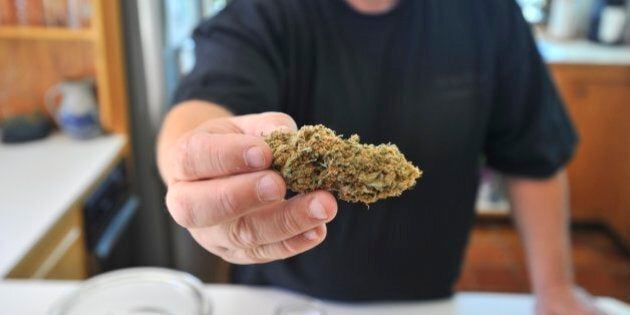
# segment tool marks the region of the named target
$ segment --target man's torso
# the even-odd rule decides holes
[[[447,296],[459,272],[460,263],[474,215],[473,207],[478,178],[479,161],[493,98],[495,62],[493,37],[475,1],[403,1],[393,11],[377,16],[364,16],[355,12],[340,0],[315,1],[272,1],[269,5],[259,4],[268,11],[278,30],[277,59],[282,61],[281,88],[281,107],[301,125],[321,123],[347,136],[357,132],[368,143],[391,142],[397,144],[408,159],[420,166],[424,173],[417,186],[400,197],[379,202],[368,208],[360,204],[339,203],[338,217],[328,225],[328,237],[319,247],[293,258],[260,266],[236,267],[235,279],[241,282],[277,285],[324,298],[343,299],[421,299]]]

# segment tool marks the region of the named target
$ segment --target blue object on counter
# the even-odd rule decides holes
[[[50,120],[44,115],[40,113],[35,114],[21,115],[5,120],[3,124],[2,141],[4,143],[21,143],[41,139],[46,137],[52,132],[52,125]]]

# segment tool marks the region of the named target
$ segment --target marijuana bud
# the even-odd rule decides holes
[[[309,192],[322,189],[333,192],[339,199],[350,202],[361,202],[367,204],[386,198],[400,195],[404,191],[414,186],[417,178],[421,176],[421,171],[405,158],[396,145],[390,144],[373,145],[369,144],[360,144],[358,135],[353,135],[348,139],[337,136],[334,131],[321,125],[305,126],[296,132],[276,131],[265,138],[273,153],[273,166],[284,178],[290,190],[300,193]]]

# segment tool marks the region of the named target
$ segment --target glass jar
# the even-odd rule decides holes
[[[86,28],[90,27],[91,23],[92,11],[92,0],[68,0],[68,26],[72,28]]]
[[[45,23],[48,26],[66,26],[68,22],[68,5],[67,0],[43,0]]]
[[[41,0],[15,0],[14,4],[16,16],[16,20],[17,24],[22,25],[37,26],[44,25],[44,15],[43,4]]]
[[[54,315],[65,315],[86,314],[97,315],[120,314],[167,314],[190,315],[211,315],[211,306],[209,300],[204,293],[202,283],[196,278],[186,273],[162,268],[143,267],[123,269],[102,274],[88,280],[76,291],[56,304],[49,314]]]

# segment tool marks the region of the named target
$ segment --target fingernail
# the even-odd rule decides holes
[[[316,219],[320,220],[324,220],[328,218],[328,214],[327,214],[325,209],[321,202],[316,198],[314,198],[311,202],[309,206],[309,213],[310,217]]]
[[[283,198],[282,192],[279,186],[276,182],[271,175],[267,175],[260,180],[258,184],[258,188],[260,199],[263,201],[274,201],[279,200]]]
[[[245,154],[245,159],[247,166],[251,167],[252,168],[261,168],[265,166],[265,159],[264,154],[261,148],[259,147],[252,147],[247,150]]]
[[[303,234],[306,239],[311,240],[315,240],[319,238],[319,236],[316,230],[317,229],[313,229],[308,231]]]

